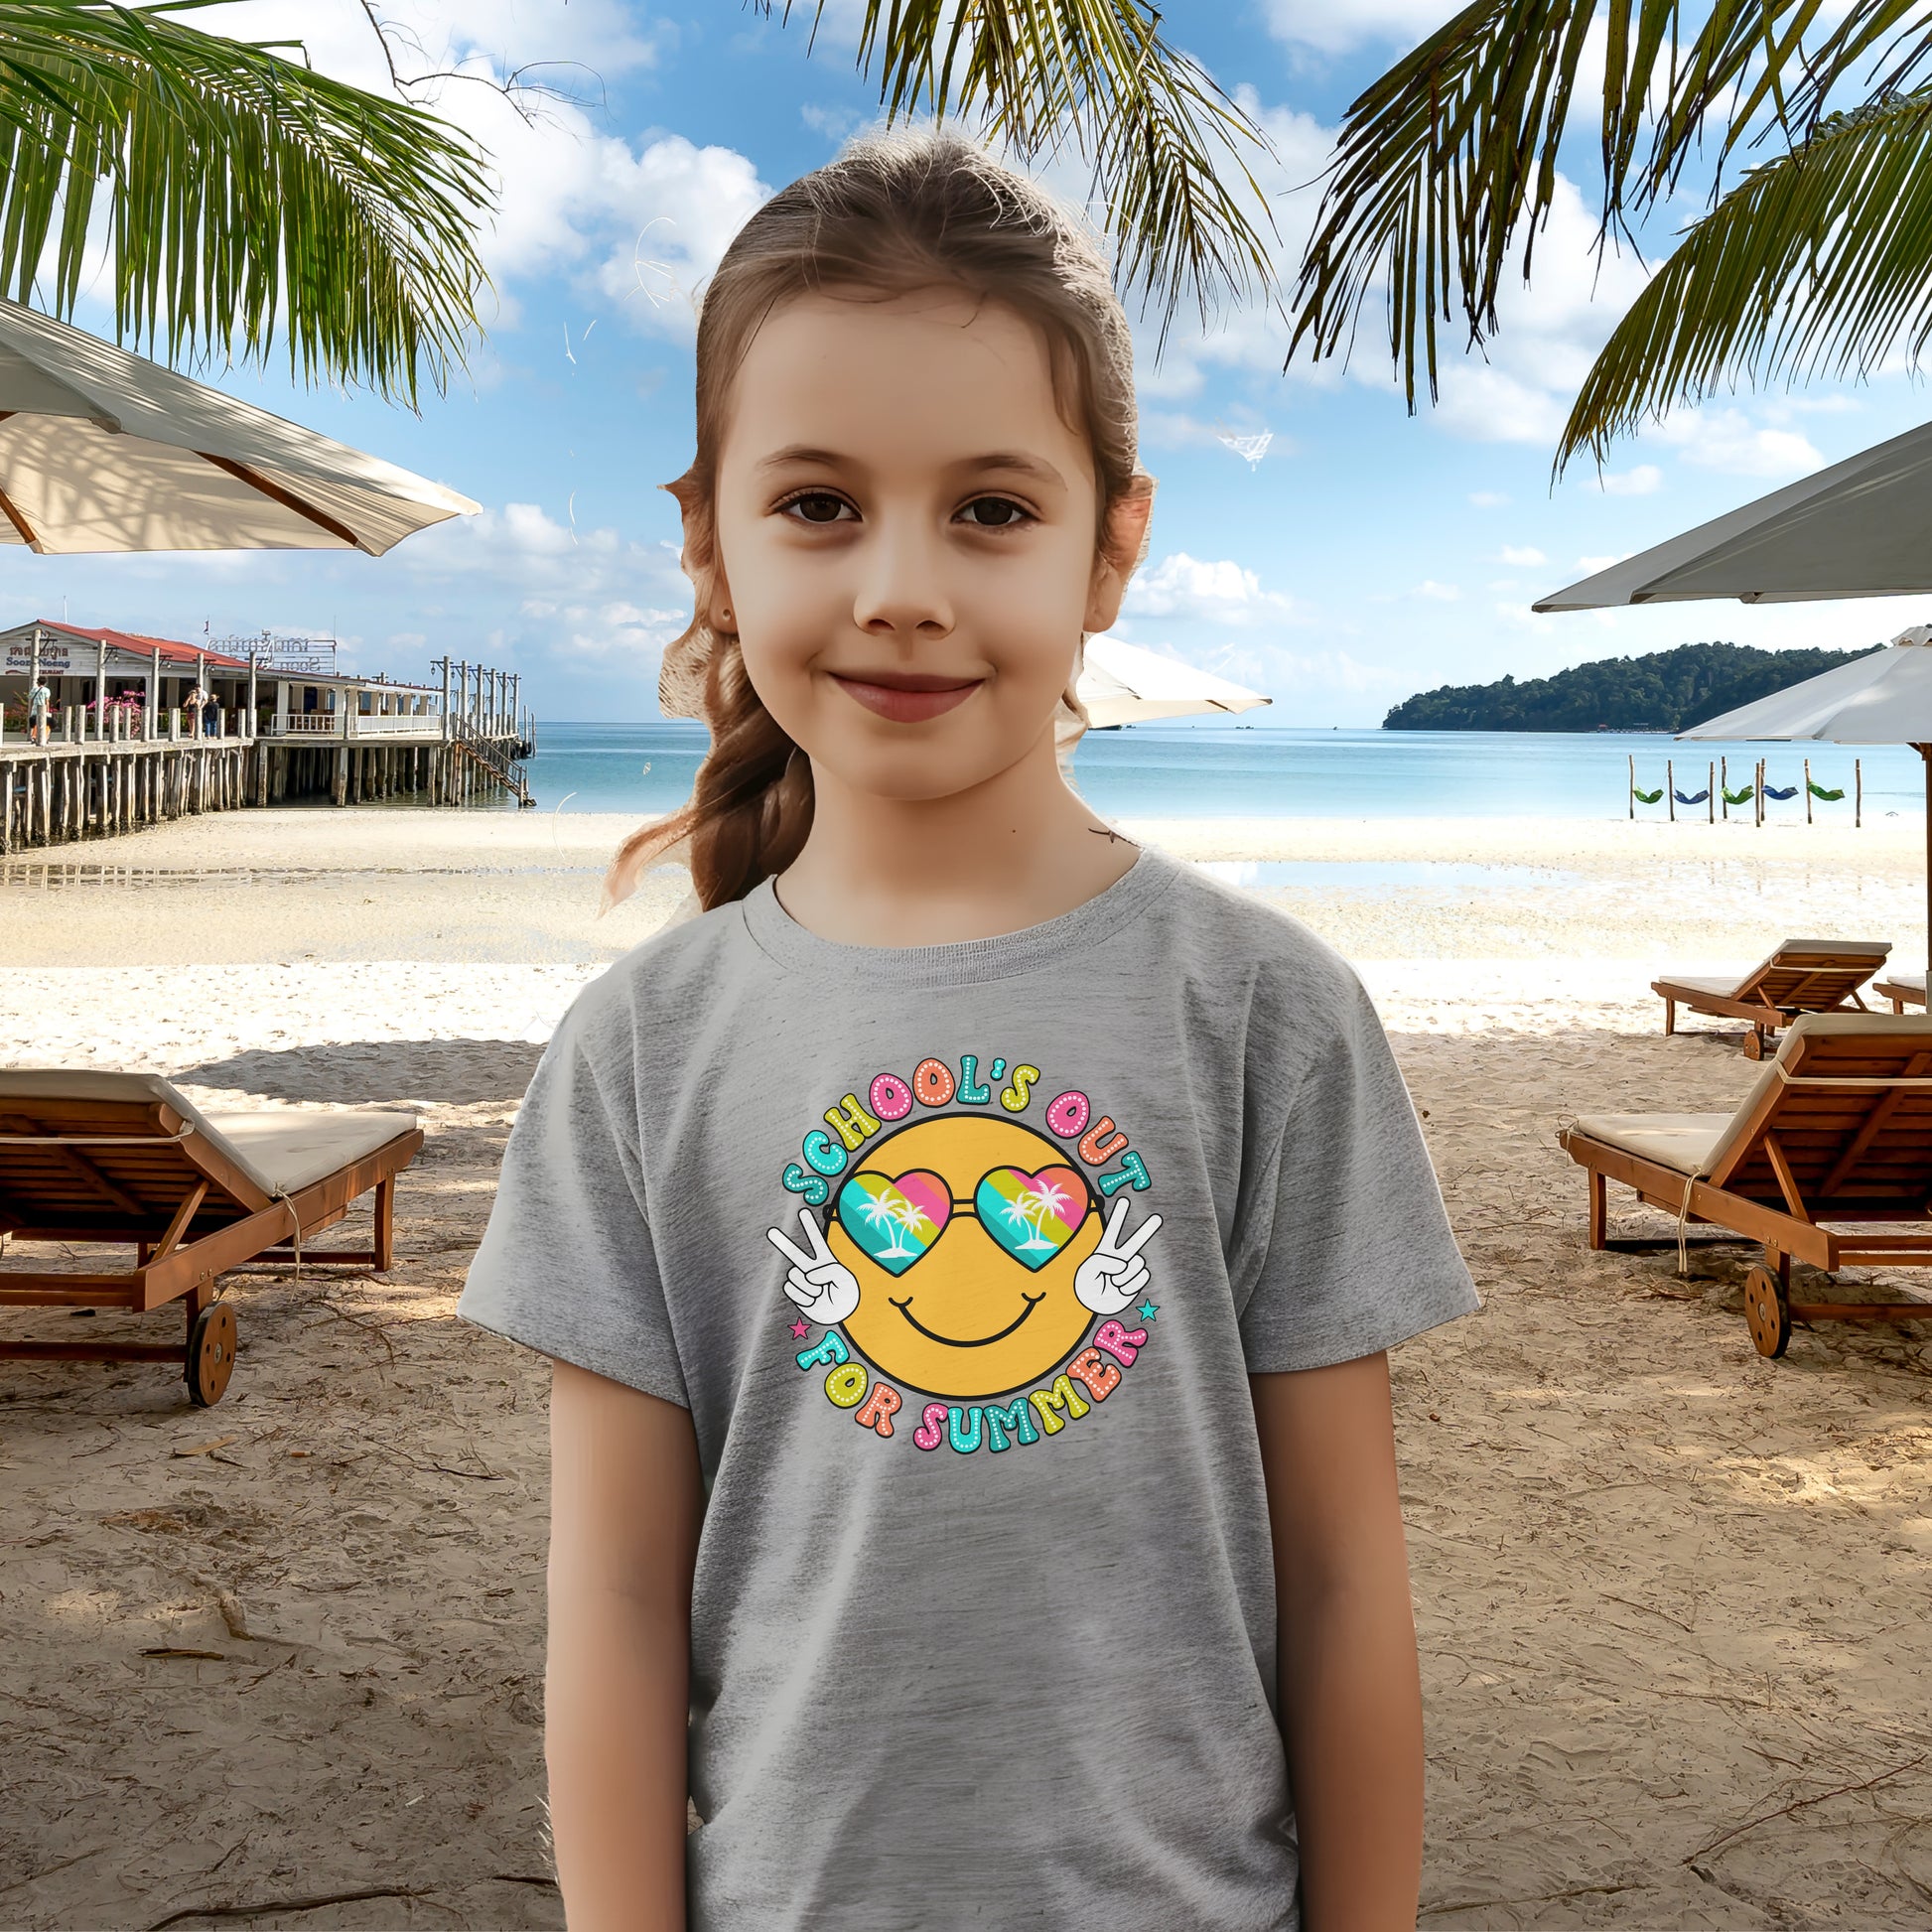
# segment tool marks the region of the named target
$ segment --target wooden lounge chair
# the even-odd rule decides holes
[[[1674,1035],[1679,1005],[1697,1013],[1748,1021],[1752,1027],[1744,1040],[1744,1053],[1753,1060],[1761,1058],[1771,1036],[1799,1013],[1832,1011],[1849,1007],[1864,1012],[1859,993],[1889,956],[1889,943],[1816,939],[1789,939],[1742,978],[1723,979],[1672,975],[1654,981],[1651,988],[1665,1000],[1665,1035]]]
[[[1749,1331],[1760,1354],[1783,1355],[1794,1316],[1812,1321],[1932,1319],[1932,1302],[1790,1303],[1791,1259],[1828,1271],[1851,1265],[1932,1267],[1932,1233],[1896,1232],[1897,1222],[1932,1222],[1932,1017],[1829,1013],[1799,1017],[1734,1114],[1584,1115],[1562,1133],[1559,1142],[1588,1176],[1588,1241],[1593,1250],[1607,1246],[1606,1181],[1614,1179],[1685,1223],[1717,1225],[1764,1245],[1764,1263],[1749,1270],[1744,1293]]]
[[[230,1303],[215,1298],[218,1276],[251,1260],[271,1258],[383,1271],[390,1266],[394,1180],[424,1143],[414,1114],[391,1110],[296,1110],[202,1114],[173,1086],[157,1076],[85,1070],[0,1070],[0,1232],[12,1237],[0,1266],[0,1309],[17,1306],[150,1310],[180,1299],[186,1306],[186,1344],[0,1340],[0,1359],[180,1360],[196,1406],[218,1402],[233,1367],[236,1328]],[[126,1273],[32,1272],[13,1266],[18,1243],[36,1241],[131,1244],[136,1265]],[[343,1219],[351,1203],[374,1188],[374,1238],[369,1249],[310,1251],[306,1242]]]
[[[1902,1013],[1912,1006],[1926,1006],[1925,971],[1911,972],[1896,970],[1873,982],[1872,990],[1874,994],[1887,1000],[1893,1013]]]

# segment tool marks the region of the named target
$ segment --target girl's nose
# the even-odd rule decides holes
[[[877,524],[862,552],[854,608],[855,623],[869,634],[930,641],[948,635],[955,623],[938,545],[908,522]]]

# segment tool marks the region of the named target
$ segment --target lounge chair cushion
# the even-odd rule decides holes
[[[1849,960],[1869,960],[1876,967],[1883,964],[1890,951],[1890,942],[1806,938],[1787,938],[1765,959],[1744,974],[1729,976],[1696,976],[1678,973],[1660,973],[1658,981],[1724,998],[1735,998],[1745,984],[1779,963],[1789,954],[1834,954]]]
[[[1707,1170],[1709,1156],[1734,1117],[1728,1114],[1655,1114],[1588,1115],[1576,1119],[1575,1130],[1591,1139],[1688,1175]]]
[[[294,1193],[412,1131],[417,1123],[413,1113],[378,1109],[285,1110],[270,1112],[207,1114],[203,1118],[241,1166],[270,1193]]]
[[[205,1115],[169,1081],[157,1075],[89,1069],[0,1069],[0,1110],[8,1102],[95,1100],[143,1106],[159,1101],[178,1113],[267,1195],[295,1191],[416,1128],[416,1115],[402,1110],[296,1109]]]
[[[1780,1081],[1780,1067],[1790,1067],[1802,1057],[1806,1042],[1824,1036],[1864,1036],[1932,1047],[1932,1016],[1879,1014],[1864,1012],[1833,1012],[1802,1014],[1784,1034],[1776,1054],[1767,1062],[1732,1114],[1639,1114],[1580,1116],[1574,1126],[1586,1136],[1684,1173],[1706,1175],[1720,1173],[1747,1134],[1759,1101]]]

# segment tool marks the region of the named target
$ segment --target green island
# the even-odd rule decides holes
[[[1391,709],[1382,723],[1385,730],[1432,731],[1572,732],[1624,731],[1679,732],[1860,656],[1868,650],[1799,649],[1769,650],[1726,642],[1698,642],[1644,655],[1598,660],[1519,684],[1511,675],[1485,685],[1445,686],[1415,695]]]

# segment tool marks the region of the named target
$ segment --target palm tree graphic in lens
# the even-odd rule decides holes
[[[914,1248],[905,1245],[905,1235],[918,1236],[930,1221],[926,1213],[897,1188],[889,1184],[879,1193],[868,1198],[863,1212],[872,1231],[887,1230],[891,1236],[891,1245],[876,1251],[876,1258],[909,1260],[924,1252],[925,1242]]]
[[[1056,1183],[1028,1179],[1023,1182],[1022,1191],[1006,1200],[1003,1210],[1004,1216],[1016,1231],[1026,1230],[1026,1238],[1017,1243],[1020,1251],[1056,1251],[1057,1245],[1041,1231],[1046,1220],[1060,1217],[1060,1210],[1067,1204],[1067,1196]]]

